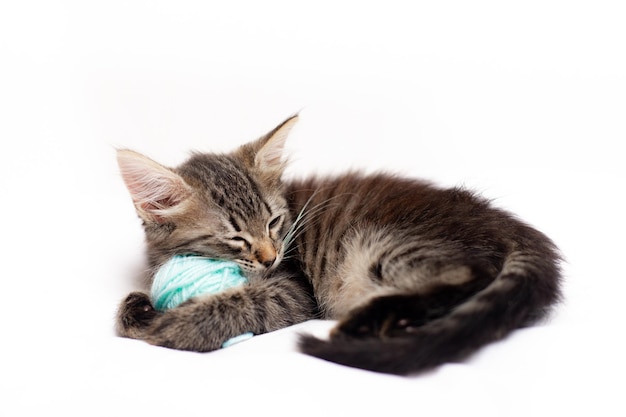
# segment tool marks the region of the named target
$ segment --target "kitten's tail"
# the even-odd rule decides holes
[[[519,251],[514,251],[508,255],[498,276],[488,285],[465,300],[429,321],[417,327],[410,326],[398,331],[363,336],[355,332],[335,332],[327,342],[307,335],[301,337],[299,347],[304,353],[339,364],[380,372],[404,375],[423,371],[445,363],[462,359],[486,344],[502,338],[515,329],[523,326],[543,316],[560,298],[559,284],[560,274],[556,249],[552,248],[542,255]],[[408,301],[423,305],[424,295],[416,295],[409,301],[405,295],[400,303],[392,295],[379,298],[369,305],[374,312],[368,316],[368,307],[359,313],[362,318],[377,322],[383,316],[390,317],[402,326],[408,322],[423,322],[425,317],[402,317],[411,309],[397,308]],[[379,329],[390,326],[373,323],[369,326]],[[387,306],[387,312],[381,312],[381,306]]]

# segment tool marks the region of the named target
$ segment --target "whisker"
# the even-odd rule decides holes
[[[313,221],[327,210],[335,205],[331,204],[333,200],[346,195],[347,193],[334,196],[317,204],[309,209],[309,206],[312,200],[321,190],[316,190],[308,199],[296,217],[293,223],[285,234],[282,240],[283,241],[284,255],[293,251],[294,249],[291,245],[296,239],[309,229],[310,226],[314,224]]]
[[[315,206],[310,210],[305,212],[306,206],[302,209],[293,225],[291,226],[283,240],[288,244],[304,230],[305,230],[309,223],[311,223],[315,218],[323,213],[325,209],[329,209],[328,200]]]

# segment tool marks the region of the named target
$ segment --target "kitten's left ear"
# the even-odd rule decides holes
[[[275,177],[278,179],[282,173],[285,165],[283,154],[285,143],[289,133],[298,120],[298,115],[294,115],[283,122],[267,134],[256,141],[243,146],[239,151],[248,165],[252,168],[258,169],[262,173]]]
[[[289,133],[298,120],[298,115],[294,115],[286,120],[275,128],[265,136],[258,141],[263,143],[262,144],[255,157],[255,163],[260,169],[269,170],[280,169],[282,172],[283,164],[283,152],[285,143]]]

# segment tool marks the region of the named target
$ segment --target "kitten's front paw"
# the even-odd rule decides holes
[[[126,297],[122,302],[118,311],[117,320],[117,331],[120,336],[134,338],[141,338],[142,330],[148,327],[159,313],[154,308],[147,294],[139,292],[133,292]]]

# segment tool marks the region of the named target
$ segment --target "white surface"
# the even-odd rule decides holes
[[[572,415],[623,415],[624,329],[624,150],[617,147],[626,137],[626,16],[622,2],[445,2],[312,2],[306,6],[293,2],[171,2],[158,1],[56,2],[15,2],[0,4],[0,169],[3,277],[0,311],[0,414],[10,416],[55,415],[347,415],[382,414],[513,416]],[[112,324],[117,303],[128,291],[138,288],[143,262],[142,232],[115,165],[114,146],[130,147],[170,165],[181,162],[189,150],[226,150],[260,135],[300,109],[302,117],[288,144],[292,157],[291,176],[356,168],[394,170],[447,185],[463,184],[479,190],[551,236],[565,252],[566,302],[547,325],[520,331],[460,364],[451,364],[424,375],[400,378],[344,368],[303,356],[293,349],[297,332],[326,333],[333,323],[313,322],[263,336],[222,351],[205,355],[172,351],[114,337]]]

